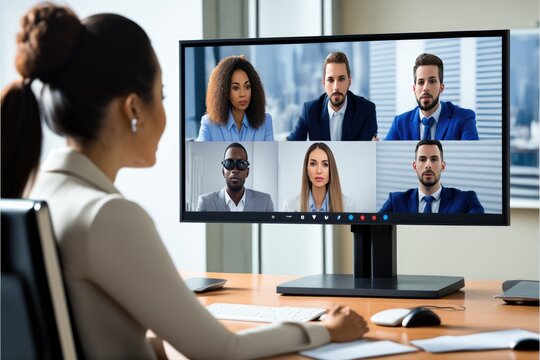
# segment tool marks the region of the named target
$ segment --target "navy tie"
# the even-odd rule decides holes
[[[425,207],[423,213],[432,213],[432,201],[436,199],[433,196],[429,195],[428,196],[424,196],[423,198],[426,204],[425,203]]]
[[[423,126],[424,124],[423,135],[422,140],[431,140],[431,127],[435,121],[436,120],[432,117],[426,118],[424,117],[422,120]]]

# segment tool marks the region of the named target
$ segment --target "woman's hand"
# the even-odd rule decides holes
[[[343,342],[355,340],[360,338],[369,331],[367,324],[363,317],[347,306],[342,306],[338,305],[329,310],[326,318],[322,321],[322,325],[328,329],[332,342]]]

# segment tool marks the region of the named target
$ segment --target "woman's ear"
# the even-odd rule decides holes
[[[130,120],[134,118],[138,119],[139,115],[139,98],[135,93],[131,93],[125,98],[123,106],[123,111],[126,119]]]
[[[139,120],[139,116],[140,112],[138,108],[139,106],[139,97],[135,93],[131,93],[125,98],[122,109],[126,125],[130,128],[131,132],[136,133],[137,131],[137,127]]]

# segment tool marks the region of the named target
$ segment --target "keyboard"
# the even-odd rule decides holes
[[[240,304],[222,303],[215,303],[205,307],[211,314],[218,319],[225,320],[250,321],[257,322],[271,322],[288,321],[305,322],[316,319],[326,312],[326,309],[322,308],[296,307],[288,307],[264,306]]]

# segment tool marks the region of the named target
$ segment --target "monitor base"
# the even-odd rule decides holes
[[[277,287],[277,292],[286,295],[336,296],[378,297],[401,298],[439,298],[455,292],[464,287],[464,277],[440,276],[402,275],[385,278],[356,278],[352,275],[336,274],[323,274],[305,277],[280,284]]]

